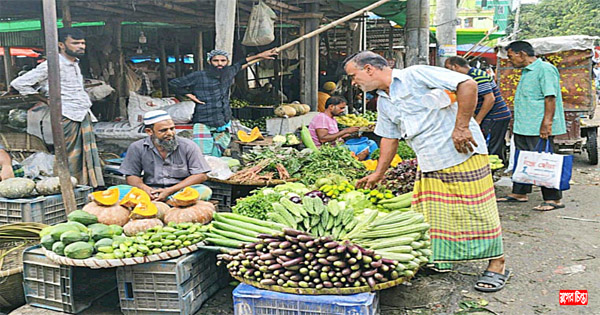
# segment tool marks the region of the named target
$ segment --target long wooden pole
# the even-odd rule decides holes
[[[484,37],[467,51],[464,55],[464,58],[467,58],[472,52],[475,48],[488,39],[490,35],[498,30],[498,26],[495,26],[495,27],[489,30],[488,31]]]
[[[10,83],[13,77],[12,61],[10,51],[10,47],[6,45],[3,49],[4,51],[3,61],[4,67],[4,71],[6,86],[6,87],[7,92],[10,88]]]
[[[380,0],[364,8],[330,23],[304,35],[276,48],[275,47],[275,51],[280,52],[286,49],[290,48],[299,43],[305,40],[320,34],[343,23],[363,14],[366,12],[376,8],[392,0]],[[261,61],[257,59],[248,63],[251,64]]]
[[[48,103],[50,108],[51,122],[51,126],[55,151],[55,159],[54,172],[58,175],[64,204],[67,215],[76,209],[76,203],[72,184],[70,178],[70,174],[67,162],[67,157],[64,133],[62,125],[62,115],[61,92],[59,62],[58,39],[56,12],[56,0],[43,0],[43,11],[47,61],[48,65],[48,81],[49,93]]]

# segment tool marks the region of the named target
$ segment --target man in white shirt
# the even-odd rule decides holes
[[[505,268],[501,229],[485,141],[473,114],[477,100],[477,83],[468,76],[439,67],[423,66],[413,66],[402,70],[390,68],[384,58],[372,52],[364,51],[346,58],[344,67],[353,84],[365,91],[378,90],[378,118],[375,133],[383,138],[380,143],[381,153],[375,172],[359,181],[356,186],[373,186],[383,178],[397,150],[398,139],[402,138],[416,152],[419,168],[412,199],[412,210],[422,213],[431,227],[429,231],[432,243],[432,260],[438,270],[450,269],[453,262],[489,260],[489,265],[473,287],[479,291],[494,292],[503,288],[511,273]]]
[[[84,34],[81,30],[73,28],[63,28],[58,30],[61,92],[62,113],[63,117],[62,124],[65,135],[66,147],[71,175],[77,178],[80,184],[89,185],[93,187],[104,186],[101,164],[91,122],[96,120],[91,111],[92,102],[84,89],[83,77],[79,65],[79,58],[85,55],[86,42]],[[12,81],[10,85],[23,95],[35,94],[48,91],[48,69],[47,60],[37,67]]]

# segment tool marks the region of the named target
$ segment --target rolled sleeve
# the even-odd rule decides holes
[[[542,67],[542,71],[540,71],[540,79],[542,92],[545,97],[549,96],[553,96],[558,97],[560,92],[559,90],[560,86],[557,82],[559,82],[560,78],[557,69],[551,66]]]
[[[37,67],[12,81],[10,85],[17,90],[20,94],[25,95],[35,94],[38,93],[39,86],[35,87],[41,82],[46,80],[48,76],[48,69],[47,62],[43,62]]]
[[[118,171],[124,175],[129,175],[141,177],[142,171],[142,146],[138,146],[138,142],[131,144],[124,159]]]
[[[188,161],[188,169],[190,174],[194,175],[198,174],[207,173],[211,171],[211,169],[198,146],[193,142],[189,147],[186,153],[186,157]]]

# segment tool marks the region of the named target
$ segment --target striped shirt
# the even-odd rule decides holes
[[[474,151],[466,154],[460,153],[456,150],[452,138],[452,133],[455,126],[458,107],[457,102],[452,102],[449,96],[444,90],[455,91],[460,83],[470,79],[469,76],[440,67],[417,65],[402,70],[394,69],[392,73],[392,82],[389,88],[389,94],[382,90],[378,90],[378,118],[375,130],[375,134],[385,138],[396,139],[405,139],[407,143],[416,153],[419,166],[423,172],[432,172],[458,165],[469,159],[474,154],[488,154],[486,143],[480,128],[474,118],[470,118],[469,127],[477,146]]]
[[[499,121],[506,120],[511,118],[511,112],[500,93],[498,88],[492,77],[488,75],[485,71],[475,68],[471,68],[467,74],[473,78],[478,84],[478,101],[475,113],[477,115],[481,109],[485,95],[491,93],[494,95],[495,101],[493,106],[485,117],[483,121]]]

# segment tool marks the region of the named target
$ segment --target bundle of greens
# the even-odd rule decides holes
[[[241,199],[238,199],[236,205],[232,207],[232,212],[238,214],[257,219],[264,220],[268,219],[266,214],[273,211],[273,203],[279,201],[284,195],[269,188],[264,188],[262,189],[253,191],[249,196]]]
[[[366,174],[366,170],[363,164],[357,160],[351,155],[351,151],[347,148],[340,145],[336,146],[332,146],[328,144],[323,144],[319,150],[313,152],[302,160],[300,171],[293,176],[300,179],[301,182],[306,184],[311,185],[320,178],[331,176],[333,174],[338,174],[352,180],[360,178]]]
[[[399,141],[397,152],[398,156],[399,155],[402,160],[407,160],[416,158],[416,155],[414,151],[407,145],[405,141]],[[376,160],[379,158],[380,154],[380,149],[376,149],[371,155],[371,159]]]
[[[250,151],[242,155],[242,160],[247,167],[232,176],[230,180],[242,182],[254,180],[268,180],[277,179],[286,180],[292,177],[299,172],[302,165],[300,162],[301,158],[309,152],[301,152],[293,148],[287,147],[283,147],[280,145],[273,145],[265,147],[257,146]]]

